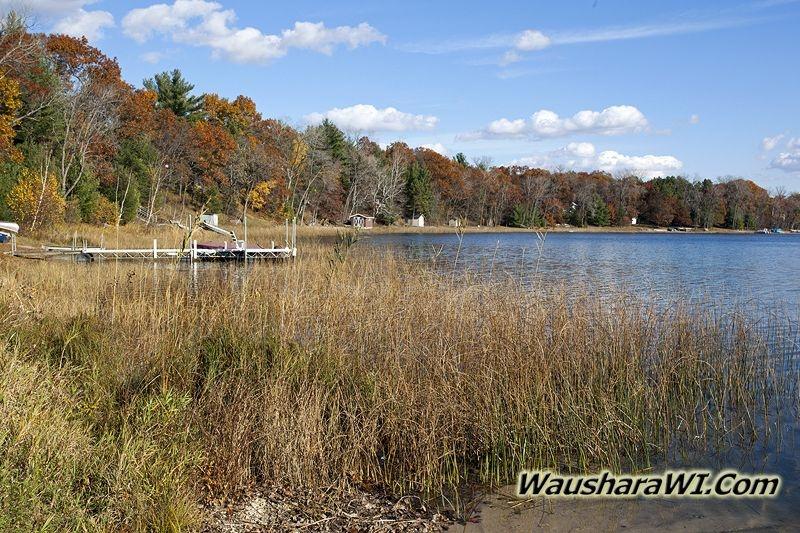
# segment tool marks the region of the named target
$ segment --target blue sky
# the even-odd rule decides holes
[[[229,0],[110,1],[106,0],[0,0],[0,8],[23,7],[41,30],[85,34],[93,44],[119,59],[125,78],[135,85],[158,71],[179,67],[200,92],[214,92],[230,98],[242,93],[253,98],[263,114],[300,126],[328,117],[353,134],[367,134],[383,143],[401,139],[414,146],[426,145],[450,155],[463,151],[469,158],[488,157],[496,164],[516,162],[557,168],[600,168],[614,173],[632,170],[647,176],[678,173],[693,177],[745,176],[768,188],[800,191],[800,70],[798,66],[800,0],[629,2],[602,0],[563,2],[326,1],[260,2]]]

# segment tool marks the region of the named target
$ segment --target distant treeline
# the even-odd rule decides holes
[[[487,160],[468,161],[462,153],[451,159],[433,151],[396,142],[383,149],[367,137],[351,138],[329,121],[299,130],[279,120],[262,117],[251,99],[242,95],[231,101],[214,94],[197,95],[178,70],[158,74],[137,88],[123,81],[118,63],[80,38],[29,33],[23,20],[12,14],[0,26],[0,218],[11,218],[32,229],[64,220],[121,225],[159,211],[165,205],[180,205],[238,216],[246,210],[277,219],[295,218],[304,223],[343,222],[351,213],[362,212],[387,225],[419,213],[442,224],[455,218],[471,224],[531,227],[564,223],[602,226],[630,224],[632,218],[650,224],[733,228],[800,227],[800,194],[771,194],[747,179],[689,181],[680,176],[645,180],[633,175],[612,176],[602,172],[554,172],[524,167],[492,167]]]

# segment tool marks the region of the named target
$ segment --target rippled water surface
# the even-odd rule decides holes
[[[638,294],[668,299],[675,295],[732,303],[755,300],[769,306],[777,304],[793,309],[800,307],[800,235],[661,233],[579,233],[547,233],[543,241],[534,233],[483,233],[465,234],[461,242],[456,234],[384,234],[367,236],[366,242],[373,246],[390,248],[416,260],[434,261],[438,268],[467,271],[479,276],[510,276],[528,283],[538,282],[602,292],[616,288],[631,289]]]

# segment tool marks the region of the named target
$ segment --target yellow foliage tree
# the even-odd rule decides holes
[[[7,77],[3,71],[0,71],[0,157],[6,157],[18,162],[22,160],[22,154],[13,144],[15,133],[14,129],[17,121],[17,113],[22,105],[19,85],[16,80]]]
[[[102,224],[115,225],[118,221],[119,212],[117,205],[112,202],[104,196],[100,195],[97,200],[96,205],[91,217],[91,222],[98,224]]]
[[[58,182],[54,175],[42,176],[24,167],[18,181],[9,192],[6,198],[6,204],[18,223],[24,227],[33,230],[38,226],[51,224],[63,221],[66,204],[64,198],[60,195]]]
[[[274,179],[267,181],[258,182],[248,195],[248,202],[254,211],[263,211],[268,206],[269,200],[269,196],[275,185]]]

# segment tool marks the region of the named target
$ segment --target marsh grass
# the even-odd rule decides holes
[[[798,369],[775,342],[768,343],[743,313],[718,316],[688,307],[662,308],[621,293],[611,304],[587,296],[574,298],[556,289],[440,275],[386,253],[349,246],[335,254],[329,246],[309,244],[294,263],[260,264],[243,272],[235,287],[215,269],[197,271],[200,283],[192,283],[186,271],[136,263],[80,265],[0,259],[0,310],[3,339],[0,361],[0,527],[42,529],[179,529],[198,526],[203,517],[196,503],[209,496],[225,496],[258,484],[289,484],[307,487],[373,486],[397,494],[418,493],[455,507],[465,486],[507,484],[520,468],[553,468],[567,472],[642,469],[688,450],[723,447],[766,438],[780,404],[784,416],[795,417]]]

